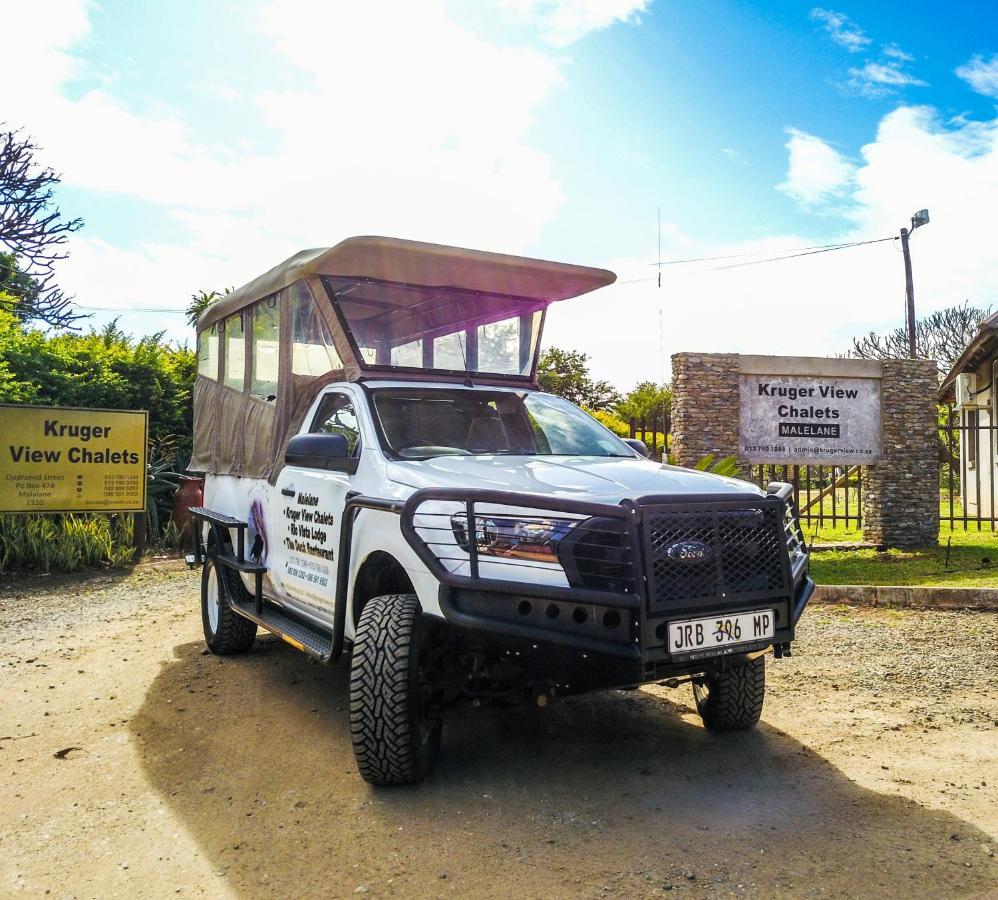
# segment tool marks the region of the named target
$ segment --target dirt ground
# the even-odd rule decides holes
[[[690,687],[611,692],[556,702],[544,710],[462,713],[447,720],[441,757],[431,781],[414,788],[373,790],[356,775],[349,741],[346,666],[323,667],[267,635],[247,657],[222,659],[206,655],[200,633],[197,576],[175,565],[79,579],[30,579],[0,586],[0,772],[0,894],[7,896],[396,896],[445,897],[660,896],[929,897],[998,896],[998,614],[811,608],[803,620],[793,658],[770,663],[765,721],[751,734],[716,736],[705,732],[693,710]]]

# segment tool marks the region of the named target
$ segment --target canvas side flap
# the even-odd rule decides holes
[[[214,456],[217,418],[215,409],[217,400],[218,383],[202,375],[197,375],[195,381],[192,394],[193,404],[193,444],[191,460],[188,467],[190,471],[209,473],[215,473]]]

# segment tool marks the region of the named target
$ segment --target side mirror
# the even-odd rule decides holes
[[[622,438],[623,442],[645,458],[649,457],[649,451],[645,443],[639,439],[633,438]]]
[[[336,471],[355,474],[360,458],[349,455],[349,448],[346,436],[339,434],[306,434],[292,437],[288,442],[285,457],[285,464],[302,467]]]

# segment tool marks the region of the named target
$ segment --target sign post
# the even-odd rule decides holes
[[[146,507],[148,412],[0,404],[0,513],[144,512]]]

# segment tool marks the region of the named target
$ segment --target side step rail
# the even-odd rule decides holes
[[[223,581],[223,589],[233,610],[275,634],[297,648],[315,656],[325,663],[337,662],[343,651],[353,528],[357,516],[361,510],[367,509],[400,515],[405,505],[404,501],[366,497],[351,491],[347,496],[341,521],[335,592],[334,621],[332,630],[328,631],[295,615],[278,604],[262,597],[262,577],[267,571],[266,567],[245,559],[245,538],[246,522],[200,507],[191,507],[193,553],[186,558],[190,566],[201,565],[209,555],[219,564],[241,573],[249,573],[255,575],[255,589],[252,603],[233,596]],[[214,539],[212,550],[207,549],[201,539],[201,522],[209,525]],[[237,531],[236,554],[227,554],[216,548],[224,548],[230,540],[229,528]]]
[[[261,615],[264,600],[262,592],[262,577],[268,571],[266,567],[245,558],[245,534],[248,523],[203,507],[189,507],[193,518],[192,527],[192,558],[188,558],[188,564],[195,567],[202,564],[209,555],[216,563],[236,572],[254,575],[254,604],[257,615]],[[211,549],[207,549],[201,538],[201,523],[207,523],[212,533]],[[236,549],[234,554],[226,553],[223,549],[231,542],[229,528],[237,531]]]
[[[332,647],[332,632],[305,621],[277,604],[265,599],[259,607],[252,601],[242,602],[237,598],[230,598],[230,605],[234,611],[274,634],[297,649],[308,653],[323,662],[328,662]]]

